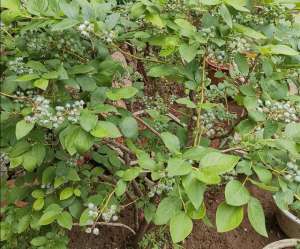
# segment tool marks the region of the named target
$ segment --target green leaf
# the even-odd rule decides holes
[[[67,17],[72,18],[74,19],[78,17],[79,11],[79,4],[76,3],[78,2],[73,1],[69,3],[64,0],[60,0],[58,3],[60,8]]]
[[[229,205],[224,202],[223,202],[218,206],[216,214],[216,221],[217,231],[222,233],[230,231],[234,229],[240,225],[243,219],[243,207],[239,207],[231,206]]]
[[[161,134],[161,138],[163,141],[165,145],[169,150],[172,153],[176,153],[180,152],[180,142],[178,138],[178,137],[168,132],[164,132],[162,133]]]
[[[10,158],[10,169],[16,168],[17,167],[22,164],[23,160],[23,156],[18,156],[20,157]]]
[[[172,196],[173,197],[167,197],[162,200],[159,204],[155,214],[154,221],[155,224],[158,225],[163,225],[168,223],[170,219],[174,216],[179,212],[180,212],[181,206],[182,204],[180,199]]]
[[[82,206],[83,208],[81,201],[80,201],[77,199],[76,198],[73,202],[68,208],[71,215],[78,220],[80,217],[82,210]]]
[[[63,19],[63,20],[59,22],[52,26],[52,31],[60,31],[71,28],[72,27],[80,23],[79,22],[78,20],[70,19]]]
[[[190,62],[196,57],[198,48],[198,45],[191,45],[183,43],[179,48],[179,51],[180,55],[185,61],[189,63]]]
[[[150,170],[154,170],[156,166],[156,165],[155,161],[150,158],[150,157],[146,152],[142,151],[138,151],[137,154],[138,163],[143,169]]]
[[[266,184],[270,183],[272,179],[272,173],[263,166],[258,165],[254,165],[253,168],[258,177],[260,181]]]
[[[46,244],[47,242],[48,244],[48,240],[47,237],[43,236],[40,236],[33,238],[30,242],[31,245],[36,246],[42,246]]]
[[[265,217],[264,212],[261,204],[259,200],[255,198],[251,197],[248,204],[248,218],[250,222],[250,223],[255,230],[257,232],[263,236],[268,237],[267,230],[266,232]]]
[[[249,12],[249,10],[243,6],[246,6],[247,2],[246,0],[225,0],[225,3],[231,6],[237,10],[240,11]]]
[[[214,150],[210,148],[203,147],[197,146],[199,147],[193,147],[189,149],[184,152],[183,157],[185,159],[199,161],[209,152]]]
[[[234,25],[234,29],[239,32],[244,34],[245,35],[254,39],[266,39],[265,35],[250,28],[242,25],[240,24],[235,23]]]
[[[200,181],[207,184],[214,184],[212,185],[219,184],[221,181],[221,177],[217,174],[209,172],[206,172],[200,169],[198,170],[193,169],[193,172],[196,178]]]
[[[71,230],[73,223],[72,216],[66,211],[62,212],[57,218],[57,221],[60,226],[69,230]]]
[[[125,181],[131,181],[137,177],[138,177],[141,171],[142,170],[138,167],[133,167],[131,168],[130,168],[124,171],[123,176],[122,174],[122,179]]]
[[[231,28],[233,27],[232,22],[232,18],[230,13],[227,7],[225,6],[227,5],[222,4],[219,9],[219,11],[223,19],[227,25]]]
[[[175,66],[167,65],[158,65],[160,66],[155,66],[151,67],[151,68],[147,74],[148,76],[153,77],[161,77],[172,76],[177,74],[177,72],[176,68],[173,67]]]
[[[81,193],[80,189],[76,188],[75,190],[74,188],[74,195],[78,197],[82,196],[81,195]]]
[[[24,75],[17,78],[16,81],[21,81],[19,82],[26,81],[30,81],[41,77],[37,74],[26,74],[28,75]]]
[[[65,200],[69,198],[73,195],[73,189],[72,187],[68,187],[64,189],[63,189],[60,194],[60,200]]]
[[[24,216],[19,220],[19,221],[17,225],[16,230],[18,234],[23,233],[29,226],[31,220],[31,216],[28,214]]]
[[[34,86],[43,90],[46,90],[48,86],[49,80],[41,78],[42,79],[35,80],[33,84]]]
[[[144,13],[146,9],[146,7],[143,3],[139,2],[137,2],[133,4],[131,8],[130,13],[133,18],[137,18],[141,17]]]
[[[281,55],[296,56],[300,53],[293,49],[288,46],[284,45],[268,45],[260,48],[262,49],[260,50],[265,51],[269,51],[270,54],[277,54]]]
[[[234,58],[235,63],[237,64],[238,68],[239,71],[242,75],[247,76],[249,72],[249,65],[246,57],[243,55],[239,53],[238,52]]]
[[[200,162],[202,171],[206,172],[219,175],[228,172],[232,170],[238,162],[240,157],[231,155],[223,154],[219,152],[209,152],[202,158]]]
[[[202,0],[198,1],[202,4],[207,5],[211,5],[214,6],[212,5],[217,5],[223,2],[221,1],[223,0]]]
[[[47,11],[48,5],[48,0],[28,0],[26,5],[28,12],[34,15],[40,15]]]
[[[199,209],[195,209],[193,205],[190,203],[188,204],[187,209],[187,213],[189,216],[190,217],[194,220],[194,219],[199,220],[204,218],[206,214],[206,208],[204,203],[203,201]]]
[[[270,138],[275,134],[279,127],[278,122],[270,120],[267,120],[265,124],[265,126],[263,132],[263,138],[266,139]]]
[[[144,209],[144,212],[145,220],[148,222],[146,223],[150,223],[153,219],[155,215],[156,207],[155,205],[151,203],[147,203]]]
[[[98,122],[95,128],[90,132],[94,137],[103,138],[117,138],[122,136],[120,132],[117,127],[113,123],[106,121],[98,121]]]
[[[79,129],[76,135],[74,140],[73,141],[73,145],[76,149],[76,151],[82,154],[83,153],[84,153],[90,149],[94,142],[94,137],[92,136],[88,133],[81,129]]]
[[[249,202],[250,195],[248,191],[243,184],[239,183],[241,182],[237,180],[232,180],[226,184],[225,191],[225,195],[226,203],[232,206],[241,206]]]
[[[187,97],[185,98],[180,98],[176,100],[177,103],[185,105],[189,108],[195,108],[197,107],[194,102],[193,102]]]
[[[2,0],[1,3],[1,8],[5,8],[10,9],[14,11],[16,11],[20,9],[20,1],[18,0]]]
[[[288,138],[293,140],[298,143],[300,143],[300,123],[290,123],[288,124],[287,124],[285,128],[284,135]]]
[[[119,197],[123,195],[125,193],[127,186],[126,182],[122,180],[119,180],[116,185],[115,192],[116,196]]]
[[[92,73],[90,72],[95,71],[95,68],[93,66],[85,64],[79,64],[81,65],[76,65],[74,66],[70,69],[68,71],[69,74],[83,74]]]
[[[41,217],[38,222],[38,224],[42,226],[43,225],[48,225],[55,221],[55,220],[59,214],[60,213],[56,211],[58,210],[51,210],[49,211],[44,213]]]
[[[127,99],[131,98],[138,93],[138,90],[134,87],[129,86],[129,87],[120,88],[116,88],[110,89],[110,90],[106,92],[106,96],[111,100],[116,101],[122,99]]]
[[[36,211],[40,211],[44,206],[44,198],[39,198],[35,200],[33,204],[33,209]]]
[[[193,37],[196,33],[196,29],[197,31],[196,27],[186,20],[184,19],[175,19],[174,23],[175,22],[179,27],[180,29],[180,33],[182,36],[189,37]]]
[[[23,120],[19,121],[16,125],[16,136],[17,140],[18,140],[24,137],[33,129],[35,124],[33,123],[26,122],[25,120]]]
[[[187,161],[177,158],[170,158],[168,161],[168,165],[166,169],[168,173],[168,176],[171,177],[177,176],[186,175],[190,173],[192,169],[192,167]]]
[[[138,134],[138,124],[135,118],[131,117],[126,117],[122,119],[120,123],[120,128],[125,137],[130,138],[135,138]]]
[[[271,191],[271,192],[275,192],[279,191],[279,188],[275,186],[266,185],[266,184],[252,180],[253,179],[249,179],[251,183],[255,185],[264,190]]]
[[[89,214],[89,210],[88,208],[84,210],[81,215],[79,221],[80,226],[84,226],[88,225],[91,218],[90,218]]]
[[[183,241],[192,231],[193,225],[193,223],[189,216],[183,212],[180,212],[180,213],[173,217],[170,221],[170,231],[171,237],[173,242],[176,243]]]
[[[37,164],[37,159],[33,153],[32,154],[32,150],[27,152],[23,155],[23,162],[22,164],[25,170],[26,168],[26,170],[31,172],[36,168]]]
[[[193,205],[195,209],[199,209],[203,201],[203,198],[206,187],[206,185],[199,181],[193,174],[188,174],[190,175],[186,176],[182,179],[182,183],[186,193]]]
[[[150,13],[145,16],[146,20],[150,21],[153,25],[159,27],[159,28],[163,28],[165,25],[164,21],[160,16],[159,14],[154,14]]]

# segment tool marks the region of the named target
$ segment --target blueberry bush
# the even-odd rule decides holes
[[[99,231],[100,226],[118,226],[131,232],[137,246],[149,224],[168,226],[173,244],[179,244],[192,232],[193,220],[201,220],[208,224],[215,224],[218,232],[223,233],[237,228],[246,214],[253,228],[263,236],[267,236],[264,213],[261,202],[250,194],[248,187],[252,185],[273,193],[276,204],[283,209],[300,210],[300,21],[298,0],[144,0],[128,1],[100,0],[1,0],[1,7],[1,196],[1,248],[68,248],[68,231],[77,226],[87,233],[103,236]],[[224,200],[217,208],[215,221],[210,221],[207,216],[204,198],[206,192],[218,185],[225,185]],[[132,205],[136,213],[134,224],[125,224],[118,216]]]

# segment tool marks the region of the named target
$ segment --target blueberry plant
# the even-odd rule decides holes
[[[128,230],[134,237],[136,247],[150,223],[168,227],[173,244],[181,243],[192,232],[193,220],[202,220],[206,223],[215,223],[218,232],[227,232],[238,227],[246,215],[255,230],[263,236],[267,236],[264,213],[261,203],[247,188],[252,185],[273,193],[275,201],[280,208],[300,211],[300,24],[298,0],[141,0],[126,2],[98,0],[1,0],[1,195],[1,248],[67,248],[68,242],[67,231],[77,226],[87,233],[102,236],[99,226],[110,226]],[[215,222],[208,220],[204,194],[216,185],[225,185],[224,201],[218,204]],[[124,223],[119,214],[132,206],[136,209],[135,220],[129,224]]]

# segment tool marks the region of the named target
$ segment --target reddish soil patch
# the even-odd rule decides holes
[[[265,238],[256,233],[252,228],[246,217],[241,226],[233,231],[221,234],[217,233],[215,228],[209,228],[200,221],[194,223],[194,227],[193,232],[183,244],[184,248],[189,249],[261,249],[266,245],[274,241],[286,238],[279,229],[275,217],[275,209],[271,194],[253,187],[250,187],[251,194],[259,199],[260,199],[263,205],[266,216],[267,228],[269,234],[269,238]],[[100,227],[100,235],[98,236],[90,235],[80,231],[79,229],[74,229],[70,234],[70,249],[130,249],[130,247],[125,245],[130,244],[131,234],[127,230],[120,228]],[[223,190],[220,188],[207,194],[206,199],[206,205],[209,211],[208,215],[212,222],[214,221],[216,208],[219,203],[222,202],[224,197]],[[121,215],[121,221],[133,227],[133,210],[132,210]],[[245,217],[246,215],[246,208],[245,210]]]
[[[71,231],[69,235],[70,238],[69,249],[130,249],[126,245],[131,243],[132,233],[126,229],[121,227],[117,227],[99,226],[100,231],[98,236],[92,235],[94,234],[89,234],[85,233],[81,228],[76,228]],[[120,213],[120,222],[128,225],[132,228],[134,228],[134,212],[133,208],[132,208]]]

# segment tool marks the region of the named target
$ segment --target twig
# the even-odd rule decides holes
[[[122,223],[115,223],[99,222],[95,222],[94,225],[105,226],[120,227],[126,228],[128,230],[133,234],[136,235],[136,232],[130,227]],[[80,224],[76,223],[73,224],[76,226],[80,226]]]
[[[167,113],[166,115],[174,121],[181,126],[185,128],[186,126],[187,128],[187,125],[183,123],[181,123],[180,119],[176,117],[176,116],[171,113]]]
[[[23,100],[26,101],[33,103],[32,99],[29,98],[24,96],[18,96],[7,94],[3,92],[0,92],[0,95],[10,98]]]
[[[129,148],[124,145],[113,140],[103,140],[104,143],[108,145],[109,144],[119,148],[124,151],[128,153],[133,155],[134,154]]]
[[[144,121],[144,120],[137,116],[134,116],[134,118],[140,122],[145,126],[153,133],[159,137],[160,137],[160,133],[153,128]]]
[[[233,147],[231,148],[225,149],[220,152],[225,153],[232,151],[239,150],[243,148],[237,147]]]

